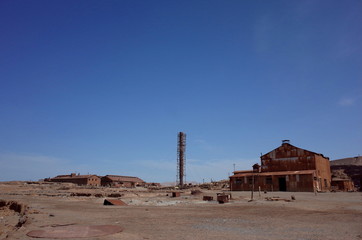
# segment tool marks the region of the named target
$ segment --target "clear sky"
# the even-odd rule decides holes
[[[260,154],[268,152],[281,145],[281,139],[290,139],[292,145],[323,154],[331,159],[357,156],[362,152],[362,2],[358,0],[290,1],[238,1],[203,0],[191,1],[146,1],[38,0],[34,1],[4,0],[0,2],[0,181],[15,180],[34,180],[73,172],[103,175],[112,174],[137,176],[147,181],[163,182],[176,180],[176,151],[177,132],[182,131],[187,134],[186,180],[199,182],[226,179],[236,163],[236,169],[250,169],[252,164],[259,162]]]

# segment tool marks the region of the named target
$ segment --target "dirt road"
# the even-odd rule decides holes
[[[344,239],[349,240],[362,239],[362,193],[322,193],[315,195],[311,193],[296,193],[276,192],[259,195],[255,194],[255,200],[250,202],[250,192],[232,192],[232,200],[228,203],[220,204],[215,201],[209,202],[202,201],[202,195],[216,196],[217,191],[203,190],[201,195],[194,196],[188,191],[183,192],[180,197],[171,198],[169,192],[163,191],[154,191],[150,192],[144,189],[125,190],[119,189],[95,189],[69,188],[58,185],[10,185],[0,184],[0,199],[13,200],[29,205],[26,223],[18,229],[7,233],[0,236],[6,239],[34,239],[26,236],[29,231],[42,229],[44,226],[73,224],[78,225],[102,225],[106,224],[122,226],[123,232],[103,237],[86,239],[172,239],[247,239],[274,240],[288,239],[309,240]],[[121,198],[129,206],[103,206],[104,198],[71,196],[71,192],[82,192],[105,194],[108,191],[116,191],[123,194]],[[8,216],[1,216],[0,225],[3,229],[11,222],[7,222]],[[279,201],[266,201],[266,197],[280,199]],[[296,200],[290,201],[292,194]]]

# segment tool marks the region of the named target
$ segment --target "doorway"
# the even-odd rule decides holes
[[[287,189],[286,182],[286,178],[284,177],[279,177],[279,191],[286,191]]]

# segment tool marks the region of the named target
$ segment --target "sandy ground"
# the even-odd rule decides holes
[[[7,200],[13,200],[28,205],[27,220],[20,228],[13,228],[20,214],[0,208],[0,239],[34,239],[25,235],[30,231],[42,229],[46,226],[67,224],[82,225],[103,225],[108,224],[121,226],[124,230],[120,233],[97,238],[85,238],[89,239],[179,239],[242,239],[279,240],[286,239],[309,240],[326,240],[330,239],[341,240],[362,239],[362,196],[361,192],[345,193],[302,193],[276,192],[264,194],[254,193],[254,201],[250,201],[250,192],[231,192],[233,198],[229,203],[221,204],[215,201],[207,202],[202,200],[203,195],[212,196],[216,199],[216,193],[221,191],[201,189],[202,193],[198,195],[191,195],[189,190],[185,190],[178,198],[171,198],[170,191],[160,190],[150,191],[146,189],[122,189],[100,188],[92,189],[65,184],[26,184],[22,183],[6,184],[0,183],[0,199]],[[106,197],[94,197],[95,193],[106,196],[112,193],[118,193],[123,195],[119,198],[128,204],[128,206],[104,206],[103,202]],[[267,201],[265,197],[278,197],[282,199],[291,200],[291,194],[295,197],[295,201]],[[74,193],[92,193],[91,197],[77,196],[71,196]]]

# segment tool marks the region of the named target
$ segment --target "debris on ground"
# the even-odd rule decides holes
[[[113,205],[122,206],[126,206],[127,204],[121,200],[117,199],[105,199],[103,205]]]
[[[203,201],[213,201],[213,197],[211,196],[203,196]]]
[[[199,195],[203,192],[202,191],[195,189],[197,190],[193,190],[191,191],[191,195]]]
[[[180,197],[180,192],[172,192],[172,197]]]
[[[277,197],[266,197],[265,199],[268,201],[280,201],[291,202],[291,200]]]

